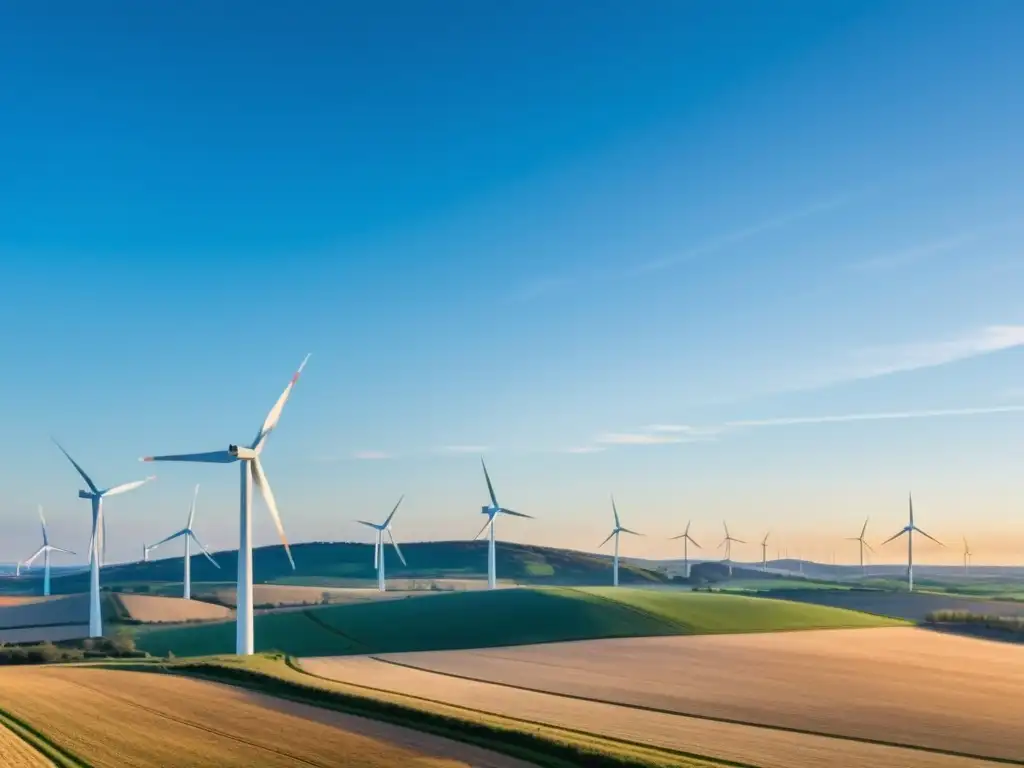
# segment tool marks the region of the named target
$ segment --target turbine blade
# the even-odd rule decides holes
[[[291,392],[307,362],[311,354],[307,354],[293,375],[290,381],[268,414],[255,439],[250,447],[255,450],[260,450],[262,445],[271,432],[276,428],[284,407],[290,396]]]
[[[379,530],[375,536],[374,545],[374,568],[375,570],[379,569],[381,543],[380,533]]]
[[[921,529],[915,526],[914,529],[916,531],[927,538],[940,545],[941,546],[945,546],[944,544],[927,533]]]
[[[912,498],[912,494],[908,493],[909,511],[909,522],[911,527],[915,526],[914,525],[914,518]]]
[[[360,520],[355,521],[371,528],[379,530],[381,526],[371,522]]]
[[[693,538],[688,535],[687,536],[688,540],[695,545],[698,549],[702,548]]]
[[[33,561],[46,551],[49,548],[45,545],[37,550],[33,555],[21,563],[22,567],[29,567]]]
[[[208,463],[230,463],[239,460],[229,452],[225,451],[171,455],[150,456],[144,457],[140,460],[145,462],[166,461]]]
[[[145,479],[119,485],[102,492],[104,496],[109,496],[122,494],[135,489],[155,479],[155,476],[150,476]]]
[[[486,481],[488,488],[489,494],[493,508],[498,508],[499,506],[494,489],[485,464],[483,459],[481,456],[481,462],[485,476]]]
[[[866,530],[870,517],[866,518],[861,531],[860,538],[863,538],[866,532]]]
[[[686,527],[684,531],[684,535],[688,535],[691,524],[692,521],[688,521]]]
[[[151,551],[162,544],[173,540],[183,535],[187,535],[189,533],[188,529],[183,529],[159,541],[153,545],[149,547],[150,551]]]
[[[736,543],[747,544],[747,542],[743,540],[741,540],[734,538],[730,538],[730,540]]]
[[[884,545],[898,538],[908,531],[905,527],[904,529],[899,532],[888,539],[887,539],[880,544]]]
[[[688,538],[688,534],[684,533],[677,536],[672,537],[671,536],[669,540],[676,540],[681,539]]]
[[[602,547],[610,540],[615,536],[619,529],[616,529],[604,540],[599,544],[598,548]]]
[[[199,484],[196,484],[192,501],[190,507],[187,529],[191,530],[193,526],[196,504],[199,488]]]
[[[726,537],[726,539],[729,539],[730,537],[729,531],[727,526],[727,522],[723,520],[723,526],[725,531]]]
[[[53,546],[49,546],[50,550],[52,551],[65,553],[73,555],[77,554],[76,552]]]
[[[382,527],[387,528],[404,498],[404,493],[399,499],[395,506],[385,521]]]
[[[618,529],[621,527],[620,522],[619,515],[618,517],[617,509],[613,495],[611,495],[611,501],[613,509],[614,520],[615,524],[615,528]]]
[[[535,519],[533,516],[523,513],[516,512],[505,508],[499,508],[498,512],[505,514],[524,518]]]
[[[74,460],[55,438],[50,437],[53,441],[62,452],[84,480],[93,493],[99,493],[99,489],[78,463]]]
[[[390,529],[387,532],[390,540],[398,555],[403,565],[406,566],[407,564],[401,551]]]
[[[770,530],[765,536],[762,542],[762,546],[766,545],[767,542],[770,535]]]
[[[262,494],[287,555],[293,571],[295,566],[284,530],[274,495],[258,458],[251,459],[253,476],[255,483],[259,488]]]
[[[644,534],[636,532],[632,530],[623,528],[619,528],[619,531],[634,535],[643,536]]]
[[[488,526],[492,523],[493,519],[493,515],[489,515],[488,518],[483,527],[473,539],[475,541],[487,530]]]
[[[48,537],[46,523],[45,518],[43,514],[43,510],[42,505],[38,505],[38,512],[41,522],[43,542],[44,546],[48,544]]]
[[[220,567],[216,560],[213,558],[208,549],[191,530],[188,533],[192,539],[199,547],[203,555],[216,567],[220,570]]]
[[[862,543],[871,553],[875,553],[875,551],[867,541],[863,541]]]

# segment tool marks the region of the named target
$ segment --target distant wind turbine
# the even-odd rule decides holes
[[[874,553],[873,549],[865,539],[866,529],[870,518],[868,517],[864,522],[861,533],[858,537],[848,537],[846,540],[859,542],[859,548],[860,564],[862,575],[866,574],[864,551],[866,547],[870,552]]]
[[[43,596],[50,596],[50,552],[59,552],[75,555],[75,552],[54,546],[49,544],[46,522],[43,513],[42,507],[39,506],[38,511],[41,523],[43,544],[34,554],[18,566],[17,573],[20,576],[20,568],[23,566],[27,568],[41,555],[43,556],[44,567],[43,590]]]
[[[154,479],[153,475],[142,480],[131,482],[101,490],[60,444],[54,439],[56,445],[66,457],[89,487],[89,491],[79,490],[79,498],[90,500],[92,511],[92,531],[90,545],[90,588],[89,637],[102,637],[102,624],[100,600],[99,579],[104,524],[103,509],[103,499],[109,496],[118,495],[135,489]]]
[[[725,521],[723,521],[723,524],[725,532],[725,537],[718,547],[722,549],[723,545],[725,549],[725,561],[728,566],[728,573],[731,578],[733,570],[731,555],[731,546],[732,542],[744,544],[747,542],[735,538],[730,535],[729,530]]]
[[[477,540],[485,531],[489,531],[488,548],[488,589],[496,589],[495,523],[495,519],[499,513],[519,517],[533,519],[532,516],[501,507],[498,502],[484,461],[481,456],[481,461],[490,498],[491,505],[481,507],[481,513],[487,515],[488,519],[481,530],[473,539]]]
[[[683,533],[678,536],[672,537],[672,540],[682,539],[684,542],[684,578],[689,578],[690,572],[690,568],[688,560],[688,543],[692,543],[699,549],[701,549],[700,545],[691,537],[689,533],[691,522],[689,520]]]
[[[275,498],[261,464],[260,457],[269,436],[278,423],[285,405],[310,355],[307,354],[267,416],[253,441],[248,447],[231,444],[226,451],[144,457],[142,461],[165,461],[225,464],[238,462],[240,467],[240,535],[238,555],[236,598],[236,655],[251,655],[254,651],[253,618],[252,515],[252,487],[254,483],[260,490],[293,570],[295,566],[281,521]]]
[[[964,564],[964,569],[965,577],[969,572],[969,568],[972,555],[966,537],[963,538],[964,548],[963,556]]]
[[[207,547],[201,543],[194,531],[193,526],[196,509],[196,503],[199,487],[198,483],[195,487],[193,498],[190,507],[188,521],[185,528],[146,548],[145,554],[163,544],[180,537],[184,537],[184,563],[183,598],[187,600],[191,599],[191,558],[190,545],[191,541],[195,541],[202,553],[215,566],[219,569],[219,565],[209,552]]]
[[[908,534],[908,566],[907,570],[908,586],[908,591],[913,591],[913,534],[915,531],[943,547],[942,543],[915,525],[912,499],[912,495],[908,495],[909,505],[909,523],[902,530],[882,543],[884,545],[898,538],[904,534]]]
[[[377,571],[378,579],[378,589],[381,593],[386,591],[384,546],[383,536],[386,532],[403,566],[407,565],[391,530],[391,522],[405,495],[402,495],[391,512],[382,524],[377,524],[362,520],[358,522],[375,530],[374,565]]]
[[[143,557],[142,562],[149,562],[149,557],[150,547],[143,543],[142,548],[143,553]]]
[[[619,533],[627,533],[633,535],[644,535],[625,528],[621,526],[613,495],[611,500],[614,518],[614,526],[613,530],[609,535],[599,546],[601,547],[614,537],[615,541],[614,548],[613,571],[613,586],[617,587],[619,584]]]
[[[766,556],[767,542],[770,535],[770,531],[766,533],[764,538],[761,543],[762,553],[762,571],[765,572],[767,571],[767,558]]]

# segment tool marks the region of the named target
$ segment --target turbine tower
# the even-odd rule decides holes
[[[33,555],[18,565],[17,575],[20,575],[20,568],[23,566],[27,568],[41,555],[43,556],[44,567],[43,588],[43,596],[50,596],[50,552],[59,552],[75,555],[75,552],[54,546],[49,544],[46,522],[43,513],[42,507],[40,505],[38,509],[42,530],[42,538],[43,544]]]
[[[762,572],[767,572],[767,558],[766,556],[767,542],[770,535],[770,531],[766,533],[766,534],[760,545],[762,549]]]
[[[719,548],[725,547],[725,561],[728,566],[728,573],[731,578],[733,570],[731,556],[731,546],[732,542],[745,544],[746,542],[730,536],[729,530],[725,521],[723,521],[723,524],[725,532],[725,537],[718,547]]]
[[[970,562],[972,555],[966,537],[963,538],[964,548],[963,556],[964,566],[964,572],[965,576],[969,574],[969,570]]]
[[[848,537],[846,540],[859,542],[859,550],[860,564],[862,575],[866,575],[866,571],[864,555],[865,548],[874,553],[873,549],[865,538],[866,530],[870,517],[866,518],[859,536],[857,537]]]
[[[118,495],[135,489],[154,479],[153,475],[142,480],[127,483],[101,490],[60,444],[54,439],[56,445],[66,457],[89,487],[89,491],[79,490],[79,498],[90,500],[92,512],[92,530],[90,544],[90,600],[89,637],[102,637],[102,625],[99,583],[100,561],[104,539],[103,499],[109,496]]]
[[[627,533],[633,535],[643,535],[625,528],[621,526],[613,495],[611,501],[613,509],[614,521],[614,526],[613,530],[609,535],[599,546],[601,547],[614,537],[615,541],[614,548],[613,571],[613,586],[617,587],[619,584],[619,533]]]
[[[481,508],[481,513],[488,516],[487,522],[474,538],[475,542],[484,532],[489,530],[488,553],[488,589],[496,589],[495,520],[497,514],[503,514],[532,519],[532,516],[501,507],[498,502],[485,464],[481,456],[481,462],[488,488],[491,504]]]
[[[402,553],[393,536],[391,529],[391,522],[404,497],[404,494],[398,501],[393,509],[384,522],[380,524],[360,520],[358,522],[375,530],[374,563],[378,578],[378,591],[386,592],[383,535],[387,534],[403,566],[407,565]]]
[[[195,541],[202,553],[215,566],[219,569],[219,565],[209,552],[207,547],[202,544],[194,532],[193,528],[199,484],[195,486],[193,499],[190,506],[188,521],[186,527],[149,547],[144,547],[144,554],[148,558],[148,552],[160,546],[179,537],[184,537],[184,562],[183,599],[191,600],[191,558],[190,545],[191,541]]]
[[[169,461],[225,464],[238,462],[240,469],[240,531],[236,595],[236,654],[250,656],[254,651],[253,622],[252,525],[252,487],[254,483],[260,490],[283,545],[292,568],[295,567],[281,521],[275,498],[261,464],[260,457],[270,433],[276,428],[285,405],[308,359],[307,355],[268,414],[251,445],[247,447],[231,444],[226,451],[144,457],[142,461]]]
[[[699,549],[702,547],[691,537],[689,533],[691,521],[688,522],[683,534],[672,538],[672,540],[682,539],[684,542],[684,578],[689,578],[690,572],[690,568],[688,560],[688,543],[692,543]]]
[[[915,525],[912,501],[912,495],[908,495],[909,505],[909,524],[896,534],[883,542],[883,545],[898,538],[904,534],[908,534],[908,567],[907,571],[908,585],[908,591],[913,591],[913,534],[915,531],[943,547],[942,543]]]
[[[143,543],[142,548],[143,553],[143,557],[142,562],[149,562],[149,553],[151,548]]]

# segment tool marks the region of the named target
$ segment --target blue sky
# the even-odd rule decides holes
[[[400,493],[408,496],[395,530],[404,540],[471,537],[485,496],[477,455],[485,452],[502,502],[539,519],[502,523],[499,538],[592,549],[611,528],[608,494],[614,491],[625,523],[649,536],[623,543],[628,554],[668,557],[687,518],[708,550],[719,540],[723,517],[749,545],[734,556],[754,558],[766,529],[789,554],[852,562],[857,550],[844,544],[869,514],[874,541],[899,530],[912,488],[921,526],[952,546],[920,549],[922,561],[959,562],[959,536],[968,534],[978,562],[1015,562],[1024,533],[1021,515],[1024,414],[1024,399],[1024,216],[1024,50],[1024,7],[1014,2],[650,3],[410,2],[370,4],[174,3],[25,4],[0,12],[0,115],[0,309],[5,431],[0,457],[6,531],[0,561],[24,557],[36,547],[35,504],[44,503],[56,542],[85,549],[89,518],[72,470],[48,439],[54,433],[103,485],[143,477],[143,454],[213,449],[250,439],[304,353],[314,353],[265,458],[291,541],[364,538],[353,518],[386,514]],[[237,545],[236,477],[225,467],[158,466],[158,482],[109,503],[110,555],[122,559],[183,524],[193,483],[202,483],[197,529],[215,549]],[[275,541],[267,514],[256,505],[256,542]],[[839,419],[863,413],[915,418]]]

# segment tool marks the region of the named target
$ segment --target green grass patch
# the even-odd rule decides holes
[[[603,638],[774,631],[803,629],[896,626],[903,622],[848,610],[787,601],[732,595],[606,587],[602,588],[533,588],[441,593],[427,597],[350,604],[255,616],[256,651],[278,650],[296,656],[313,656],[477,648]],[[233,652],[236,626],[231,622],[139,630],[136,647],[154,655],[203,656]]]

